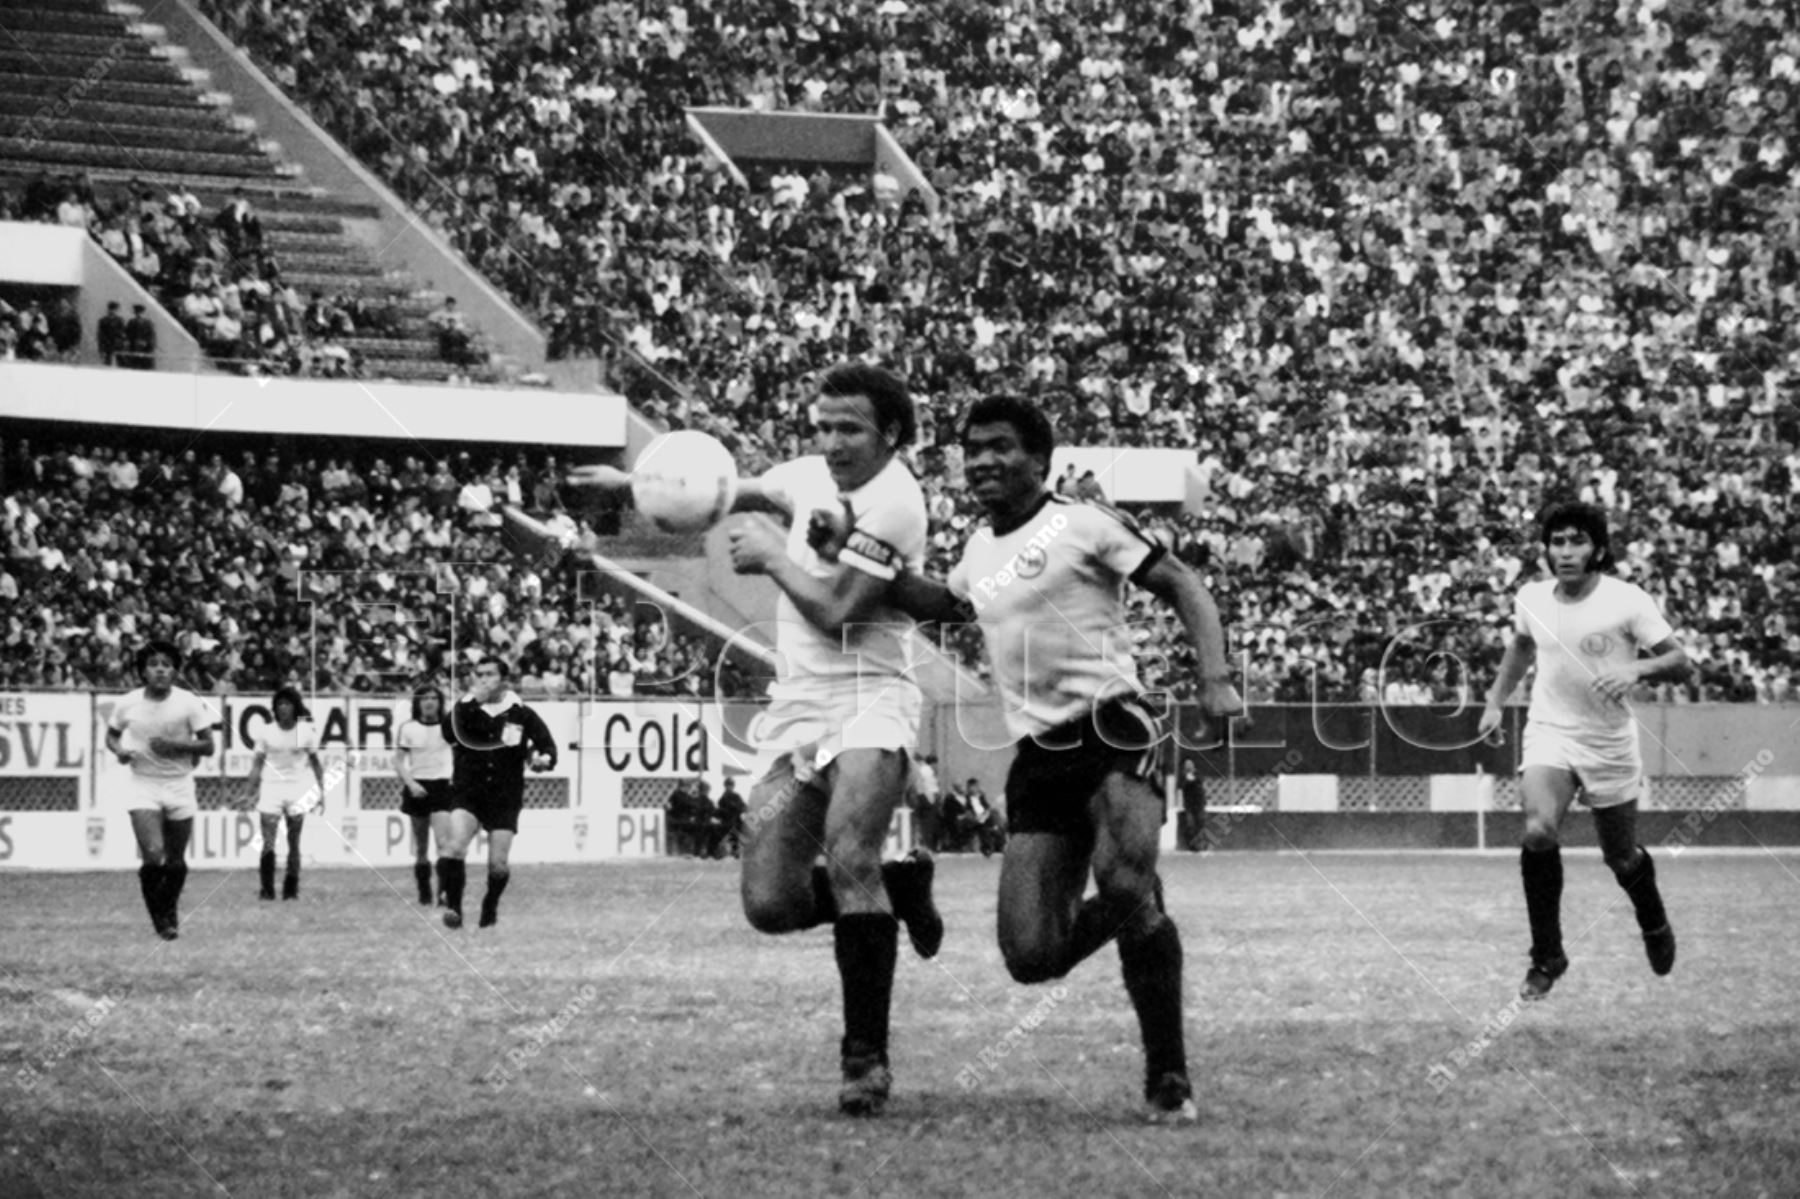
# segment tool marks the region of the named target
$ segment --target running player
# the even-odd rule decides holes
[[[1200,579],[1125,515],[1101,503],[1066,500],[1047,488],[1055,433],[1041,409],[1013,396],[980,399],[969,409],[962,435],[966,478],[988,521],[973,532],[947,583],[903,573],[891,591],[897,603],[921,619],[979,622],[1018,750],[1005,785],[1008,833],[999,891],[999,943],[1013,978],[1030,984],[1059,978],[1116,937],[1126,989],[1138,1019],[1146,1056],[1144,1096],[1154,1123],[1186,1123],[1198,1119],[1186,1062],[1182,1010],[1182,945],[1175,925],[1164,910],[1155,864],[1164,812],[1159,764],[1164,728],[1146,704],[1132,658],[1124,585],[1135,582],[1174,607],[1197,657],[1200,708],[1211,717],[1228,717],[1244,709],[1228,675],[1223,630],[1215,603]],[[837,532],[815,519],[815,540],[835,545]],[[1090,870],[1098,893],[1083,899]]]
[[[261,821],[262,851],[259,864],[260,900],[274,900],[275,840],[279,824],[286,821],[288,856],[282,891],[282,900],[298,899],[300,867],[300,843],[305,816],[323,801],[326,791],[323,771],[318,754],[318,735],[299,692],[290,686],[277,690],[271,701],[272,720],[259,728],[254,738],[254,758],[248,782]],[[311,785],[302,769],[303,762],[311,771]]]
[[[735,570],[767,575],[779,589],[776,650],[785,667],[752,734],[764,756],[763,771],[749,798],[750,826],[742,852],[742,903],[750,924],[764,933],[784,933],[831,923],[844,1007],[839,1108],[850,1116],[877,1116],[890,1095],[889,1033],[898,928],[904,922],[916,953],[929,959],[940,948],[944,927],[930,896],[934,865],[925,851],[883,865],[880,853],[906,786],[923,704],[909,673],[913,621],[888,603],[885,592],[899,571],[922,565],[928,523],[922,491],[898,453],[916,434],[915,408],[904,381],[880,368],[852,362],[824,374],[811,413],[819,451],[740,483],[736,508],[757,513],[731,530],[730,552]],[[807,513],[845,504],[853,515],[847,545],[834,563],[823,562],[807,543]],[[602,466],[576,471],[571,483],[617,490],[629,487],[630,476]],[[772,511],[792,522],[785,531],[766,515]]]
[[[1675,963],[1676,943],[1656,882],[1653,860],[1637,840],[1636,821],[1642,774],[1637,725],[1626,698],[1637,683],[1684,679],[1692,667],[1652,596],[1607,573],[1613,563],[1605,512],[1587,503],[1561,503],[1547,509],[1540,531],[1552,577],[1525,584],[1516,598],[1514,630],[1478,726],[1484,737],[1499,729],[1504,704],[1533,662],[1536,668],[1524,733],[1520,785],[1525,821],[1520,867],[1532,939],[1530,966],[1519,991],[1523,1000],[1542,1000],[1568,968],[1559,924],[1563,874],[1559,843],[1560,823],[1576,797],[1592,809],[1603,858],[1632,901],[1652,970],[1666,976]]]
[[[395,767],[403,788],[401,812],[410,820],[416,885],[420,904],[430,905],[442,896],[441,878],[434,889],[430,849],[433,839],[441,852],[449,837],[453,767],[451,746],[444,733],[445,694],[434,685],[415,689],[411,701],[411,717],[398,731]]]
[[[212,730],[220,721],[216,709],[192,692],[174,685],[181,654],[172,644],[154,640],[139,650],[135,663],[143,686],[127,694],[114,708],[107,724],[106,747],[131,770],[126,802],[142,861],[139,873],[143,898],[158,936],[171,941],[179,936],[178,902],[187,874],[185,859],[197,808],[193,775],[199,760],[215,752]]]

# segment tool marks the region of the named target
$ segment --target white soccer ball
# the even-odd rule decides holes
[[[668,533],[697,532],[711,527],[731,511],[737,495],[738,480],[736,463],[730,452],[714,437],[696,430],[683,430],[657,436],[642,450],[633,468],[632,496],[637,510],[656,527]]]

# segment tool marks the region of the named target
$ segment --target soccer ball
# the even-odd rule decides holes
[[[658,529],[672,533],[696,532],[709,528],[729,513],[736,498],[738,483],[736,461],[717,439],[697,430],[683,430],[657,436],[641,452],[633,469],[632,493],[636,509]]]

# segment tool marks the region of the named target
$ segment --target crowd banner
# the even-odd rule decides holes
[[[1207,796],[1209,835],[1219,848],[1486,847],[1516,840],[1519,805],[1516,776],[1524,710],[1510,707],[1500,737],[1484,743],[1474,736],[1478,710],[1353,704],[1257,706],[1248,720],[1206,721],[1190,706],[1172,713],[1169,764],[1195,763]],[[757,739],[759,704],[748,702],[571,699],[532,702],[557,742],[559,761],[549,771],[529,774],[513,859],[522,864],[656,858],[671,853],[665,806],[677,785],[705,782],[716,799],[729,779],[747,802],[752,825],[785,799],[752,791],[762,761]],[[104,748],[107,725],[120,694],[0,693],[0,869],[133,869],[138,860],[126,804],[128,770]],[[1793,707],[1737,705],[1639,706],[1648,782],[1643,821],[1650,837],[1698,845],[1800,845],[1800,742],[1790,736]],[[320,695],[307,698],[325,783],[302,834],[307,865],[397,868],[413,860],[412,823],[403,813],[396,758],[400,730],[411,716],[408,698]],[[263,839],[249,780],[257,734],[272,718],[267,695],[213,696],[217,750],[195,769],[198,812],[189,858],[194,866],[254,870]],[[939,756],[938,776],[945,786],[976,778],[990,797],[1001,796],[1011,755],[957,741],[963,713],[933,712],[923,723],[921,750]],[[910,811],[897,814],[886,852],[893,857],[913,847]],[[476,838],[470,860],[485,862],[485,838]],[[1172,786],[1168,846],[1179,797]]]

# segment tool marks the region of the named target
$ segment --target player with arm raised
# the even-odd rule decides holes
[[[738,486],[735,507],[790,517],[847,504],[853,515],[847,545],[834,563],[825,562],[808,546],[806,519],[785,530],[762,514],[740,523],[731,532],[732,563],[739,572],[766,574],[779,589],[776,650],[784,669],[752,734],[765,759],[752,791],[742,856],[742,902],[751,926],[773,934],[832,924],[844,1006],[839,1109],[852,1116],[878,1115],[890,1094],[889,1032],[898,922],[904,922],[916,952],[930,958],[942,944],[943,926],[930,897],[933,863],[925,852],[883,865],[880,852],[904,794],[923,701],[909,674],[912,619],[890,606],[885,593],[897,573],[922,563],[928,522],[922,491],[898,453],[916,434],[913,402],[903,380],[880,368],[852,362],[823,375],[811,415],[820,453],[788,462]],[[629,486],[630,476],[606,467],[572,474],[570,482],[614,490]]]
[[[143,685],[122,698],[109,715],[106,749],[131,770],[126,792],[126,803],[142,861],[139,873],[143,898],[158,936],[173,941],[179,936],[178,902],[187,874],[185,857],[198,807],[193,776],[199,759],[215,752],[212,730],[219,722],[218,712],[196,693],[174,685],[181,654],[171,643],[153,640],[138,651],[136,665]]]
[[[1129,517],[1101,503],[1067,501],[1047,489],[1055,434],[1044,412],[1023,399],[997,395],[972,405],[962,433],[966,477],[988,523],[973,532],[947,585],[909,571],[895,581],[894,601],[921,619],[979,622],[1018,750],[1005,785],[1008,835],[999,888],[999,943],[1010,974],[1028,984],[1060,978],[1116,937],[1125,985],[1139,1022],[1146,1056],[1145,1096],[1152,1121],[1175,1124],[1197,1120],[1185,1055],[1182,1008],[1182,945],[1175,925],[1163,909],[1156,865],[1164,807],[1158,767],[1165,729],[1146,706],[1131,654],[1125,588],[1128,582],[1144,587],[1176,609],[1197,658],[1202,709],[1215,718],[1240,713],[1244,705],[1229,680],[1223,631],[1215,603],[1199,577],[1144,534]],[[838,539],[814,521],[815,537],[828,544]],[[1090,870],[1098,893],[1083,899]]]
[[[1503,706],[1532,663],[1536,669],[1524,733],[1520,785],[1525,820],[1521,871],[1532,938],[1531,963],[1519,993],[1524,1000],[1542,1000],[1569,966],[1561,940],[1560,909],[1563,875],[1559,844],[1559,825],[1576,797],[1592,809],[1603,858],[1631,899],[1653,972],[1666,976],[1673,968],[1677,946],[1657,885],[1652,857],[1637,841],[1636,817],[1643,772],[1636,721],[1626,699],[1636,683],[1683,679],[1691,669],[1687,657],[1652,597],[1636,586],[1605,573],[1613,563],[1605,514],[1591,504],[1565,503],[1552,506],[1542,518],[1541,535],[1552,578],[1525,584],[1516,598],[1514,631],[1478,726],[1485,737],[1500,727]]]

